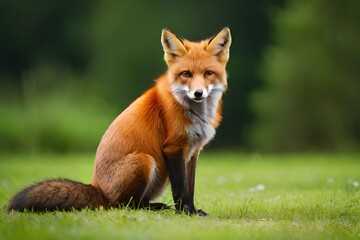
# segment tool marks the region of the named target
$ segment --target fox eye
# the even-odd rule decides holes
[[[213,71],[207,70],[204,75],[205,77],[209,77],[213,75],[215,73]]]
[[[181,71],[181,76],[183,76],[185,78],[191,78],[192,76],[191,72],[189,71],[183,71],[182,73]]]

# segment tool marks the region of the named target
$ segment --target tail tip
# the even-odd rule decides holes
[[[8,207],[8,211],[13,211],[11,210],[22,212],[26,209],[27,209],[26,203],[27,201],[27,189],[23,189],[25,190],[21,191],[14,196],[10,201]]]

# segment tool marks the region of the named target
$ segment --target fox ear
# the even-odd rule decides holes
[[[164,58],[167,64],[169,64],[175,60],[175,58],[183,56],[187,51],[184,45],[182,40],[174,34],[168,29],[166,29],[166,28],[162,30],[161,41],[163,47],[164,53]]]
[[[218,57],[220,61],[228,61],[229,55],[229,49],[232,41],[231,37],[230,30],[229,28],[223,28],[219,33],[209,40],[206,50],[210,52],[214,55],[218,56]]]

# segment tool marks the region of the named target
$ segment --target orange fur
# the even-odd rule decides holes
[[[227,86],[227,77],[225,69],[229,54],[231,38],[229,29],[225,28],[221,32],[211,39],[199,42],[192,42],[181,39],[165,28],[162,33],[162,43],[164,50],[164,57],[168,67],[167,72],[156,80],[155,85],[138,98],[113,121],[102,138],[97,150],[92,183],[88,186],[95,192],[99,192],[98,203],[84,201],[76,205],[77,208],[103,206],[110,207],[130,203],[136,206],[145,206],[160,194],[170,180],[175,203],[178,210],[205,215],[205,212],[196,210],[193,202],[196,160],[203,146],[212,139],[221,120],[221,97]],[[34,187],[26,189],[15,197],[10,206],[11,209],[21,210],[21,206],[32,206],[31,203],[19,204],[39,197],[46,203],[46,196],[33,195],[34,189],[42,193],[39,189],[50,186],[50,182],[45,181]],[[69,189],[87,189],[87,186],[72,183],[57,194],[62,194]],[[45,205],[38,209],[54,209],[59,206]],[[67,209],[72,206],[64,204],[62,209]],[[56,181],[57,185],[63,186],[63,182]],[[86,199],[86,190],[85,196],[80,199]]]

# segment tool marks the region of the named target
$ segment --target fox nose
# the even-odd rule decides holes
[[[203,91],[201,90],[197,90],[194,92],[194,96],[197,98],[201,98],[203,94]]]

